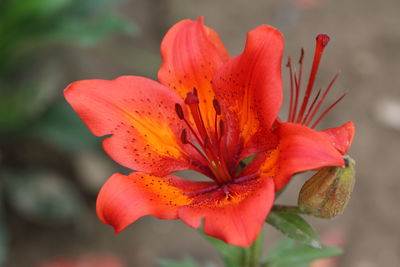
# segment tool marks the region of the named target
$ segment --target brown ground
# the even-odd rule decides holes
[[[323,86],[328,80],[337,70],[341,70],[341,76],[335,87],[337,96],[345,88],[350,94],[323,122],[322,127],[332,127],[353,119],[356,125],[357,134],[350,153],[357,162],[357,183],[350,203],[344,215],[334,220],[311,220],[320,233],[337,231],[345,235],[344,255],[340,259],[340,266],[349,267],[400,266],[400,214],[399,210],[400,194],[400,132],[378,121],[374,115],[380,102],[388,99],[400,102],[400,14],[400,0],[377,1],[371,0],[335,1],[331,0],[299,1],[266,0],[261,1],[222,0],[152,1],[136,1],[127,5],[122,11],[141,26],[141,35],[133,40],[120,39],[107,41],[98,48],[88,52],[82,51],[74,56],[81,66],[76,75],[77,79],[86,78],[112,78],[122,74],[140,74],[154,77],[159,63],[158,48],[163,34],[169,26],[183,18],[196,18],[204,14],[206,24],[217,30],[232,54],[238,54],[242,49],[247,31],[261,24],[270,24],[282,30],[286,38],[286,55],[297,56],[301,47],[306,49],[306,65],[310,63],[314,45],[314,37],[319,33],[328,33],[332,40],[323,59],[319,78]],[[186,254],[203,261],[216,259],[215,251],[195,232],[176,221],[160,221],[146,217],[119,235],[114,235],[111,229],[98,221],[92,205],[83,229],[79,231],[74,227],[46,228],[19,221],[13,221],[12,231],[16,233],[12,243],[12,249],[7,266],[12,267],[32,266],[40,260],[62,256],[74,257],[84,253],[100,251],[112,251],[131,266],[151,267],[156,257],[178,258]],[[302,181],[300,177],[291,185],[281,202],[293,203]],[[282,236],[269,228],[266,240],[269,246]],[[105,178],[116,169],[112,168],[101,176]],[[144,57],[147,64],[142,64]]]

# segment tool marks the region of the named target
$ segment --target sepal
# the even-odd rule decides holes
[[[346,167],[325,167],[320,170],[314,175],[303,185],[299,194],[298,203],[299,206],[302,211],[313,216],[323,218],[332,218],[342,214],[349,201],[355,182],[355,161],[346,155],[345,159]]]

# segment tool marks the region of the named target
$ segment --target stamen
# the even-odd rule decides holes
[[[204,142],[208,135],[200,110],[199,105],[199,99],[196,94],[195,92],[189,92],[188,94],[187,92],[187,97],[185,98],[185,102],[189,107],[191,111],[192,115],[198,131],[203,141]]]
[[[300,89],[300,85],[298,81],[298,77],[296,75],[296,70],[294,70],[293,73],[295,88],[295,98],[293,111],[292,118],[292,120],[290,121],[294,122],[296,117],[298,104],[299,103]]]
[[[213,100],[213,106],[216,112],[216,115],[221,115],[221,108],[219,102],[215,97]]]
[[[214,186],[207,187],[207,188],[196,191],[190,192],[185,192],[184,195],[192,196],[194,195],[198,195],[202,194],[209,193],[220,187],[220,185],[212,185]]]
[[[198,154],[200,154],[207,163],[209,163],[209,161],[205,154],[201,151],[200,150],[197,146],[192,143],[193,142],[188,141],[187,144],[189,144],[192,148],[196,150]],[[208,166],[212,169],[211,170],[215,176],[214,169],[211,167],[213,166]]]
[[[340,97],[324,111],[316,121],[311,127],[311,128],[315,128],[318,124],[332,108],[342,100],[347,94],[347,92],[346,92]]]
[[[187,133],[186,129],[183,129],[181,133],[181,140],[183,144],[188,144]]]
[[[175,110],[179,119],[184,120],[184,115],[183,110],[180,104],[178,103],[176,103],[175,106]]]
[[[179,119],[183,120],[196,139],[200,146],[204,148],[204,140],[201,140],[189,122],[185,119],[184,115],[183,110],[180,104],[176,103],[175,105],[175,109],[178,117]],[[191,96],[195,96],[190,98],[189,99],[188,102],[194,101],[195,104],[197,98],[197,103],[198,101],[198,100],[197,96],[193,95],[193,93],[191,93]],[[184,129],[181,134],[181,141],[182,139],[182,135],[184,134],[186,138],[186,142],[187,140],[187,136],[186,129]],[[185,98],[185,103],[187,102],[186,100],[189,98]],[[185,145],[186,143],[182,141]],[[183,133],[184,131],[185,133],[185,134]]]
[[[290,104],[288,116],[287,120],[290,121],[292,121],[293,107],[293,100],[294,93],[293,80],[292,69],[291,62],[291,58],[289,55],[288,60],[288,62],[287,62],[286,66],[289,70],[290,80]]]
[[[335,82],[339,75],[339,73],[337,73],[331,81],[330,83],[324,92],[322,96],[317,105],[313,111],[309,119],[307,120],[305,125],[309,125],[322,104],[330,90]]]
[[[235,178],[234,183],[239,183],[244,182],[255,179],[255,178],[259,177],[259,173],[257,173],[259,172],[247,175],[241,177]]]
[[[298,83],[298,87],[300,90],[301,86],[302,73],[303,65],[304,54],[304,50],[302,47],[301,50],[300,57],[298,62],[299,66]]]
[[[218,134],[218,130],[217,126],[218,120],[218,116],[221,115],[221,109],[218,101],[215,97],[213,100],[213,106],[215,111],[214,122],[214,137],[217,142],[218,142],[219,139]]]
[[[207,149],[211,147],[210,144],[210,139],[207,135],[204,141],[204,148]]]
[[[298,104],[298,100],[300,95],[301,82],[302,78],[304,53],[304,49],[302,47],[298,63],[299,65],[299,73],[297,77],[296,76],[296,72],[294,72],[294,80],[296,88],[295,105],[294,107],[293,118],[292,120],[294,121],[296,117]]]
[[[225,132],[224,127],[224,121],[222,120],[220,120],[219,125],[219,138],[221,139]]]
[[[311,105],[308,110],[306,115],[301,123],[302,124],[308,126],[308,124],[306,124],[306,121],[308,121],[308,119],[313,108],[321,93],[321,89],[319,89],[316,96],[315,97]]]
[[[185,128],[181,134],[181,140],[183,144],[188,144],[194,148],[205,160],[210,169],[213,174],[211,178],[221,185],[232,181],[232,177],[227,168],[225,160],[221,152],[221,137],[224,133],[224,125],[222,120],[219,120],[219,132],[218,129],[218,116],[220,116],[222,112],[221,107],[217,99],[213,99],[213,106],[215,110],[215,114],[214,133],[208,133],[201,112],[199,104],[200,102],[196,88],[194,88],[192,92],[188,92],[184,102],[188,105],[193,119],[194,125],[185,118],[182,108],[179,104],[174,105],[176,112],[179,118],[184,121],[188,128],[195,138],[199,147],[192,143],[188,138],[187,130]],[[214,134],[213,138],[210,138],[210,134]]]

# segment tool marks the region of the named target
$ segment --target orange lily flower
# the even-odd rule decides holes
[[[273,204],[275,192],[296,173],[328,166],[343,166],[344,162],[341,154],[325,134],[296,123],[275,123],[282,100],[281,64],[283,48],[283,37],[279,31],[269,26],[260,26],[249,32],[243,53],[231,59],[216,33],[204,25],[202,17],[198,21],[184,20],[173,26],[166,35],[161,44],[162,65],[158,73],[158,82],[143,77],[125,76],[112,80],[88,80],[72,83],[65,91],[65,97],[95,136],[107,136],[103,142],[103,148],[115,161],[135,171],[129,175],[113,174],[100,190],[97,202],[97,214],[103,222],[112,226],[117,233],[142,216],[151,215],[161,219],[180,219],[193,228],[199,227],[203,219],[204,232],[233,245],[249,246],[258,235]],[[171,173],[187,169],[195,170],[210,178],[209,182],[184,180]],[[237,171],[242,159],[259,153],[263,154],[242,171]]]

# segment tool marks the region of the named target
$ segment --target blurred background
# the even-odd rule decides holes
[[[261,24],[269,24],[280,29],[285,36],[285,56],[299,57],[301,47],[305,49],[305,70],[309,69],[314,51],[314,38],[319,33],[328,33],[331,39],[322,60],[316,86],[326,86],[338,69],[342,72],[329,100],[333,101],[346,89],[350,94],[320,123],[320,128],[334,127],[351,120],[355,121],[357,132],[350,154],[357,162],[357,181],[350,204],[343,215],[333,220],[310,219],[312,223],[327,242],[342,247],[345,252],[337,261],[337,266],[351,267],[400,266],[400,173],[400,52],[400,2],[396,0],[377,1],[371,0],[338,1],[328,0],[265,0],[261,1],[221,0],[186,1],[170,0],[1,0],[0,7],[0,265],[10,267],[99,266],[110,267],[133,266],[154,266],[157,258],[179,259],[183,257],[190,257],[205,265],[209,262],[221,263],[212,247],[193,230],[176,221],[160,221],[147,216],[118,235],[114,235],[111,227],[102,224],[95,215],[95,201],[98,190],[107,178],[114,172],[130,173],[109,159],[101,149],[101,139],[93,137],[63,99],[63,89],[72,81],[93,78],[112,79],[121,75],[132,74],[155,78],[160,63],[159,48],[161,40],[168,28],[181,19],[205,16],[205,24],[217,30],[232,56],[240,53],[244,45],[246,32]],[[296,177],[278,202],[295,205],[299,189],[309,175]],[[281,234],[267,227],[266,248],[270,247],[282,238]],[[288,76],[285,68],[283,73],[287,96]],[[333,266],[328,263],[317,263],[313,266]],[[281,116],[286,117],[287,102]]]

